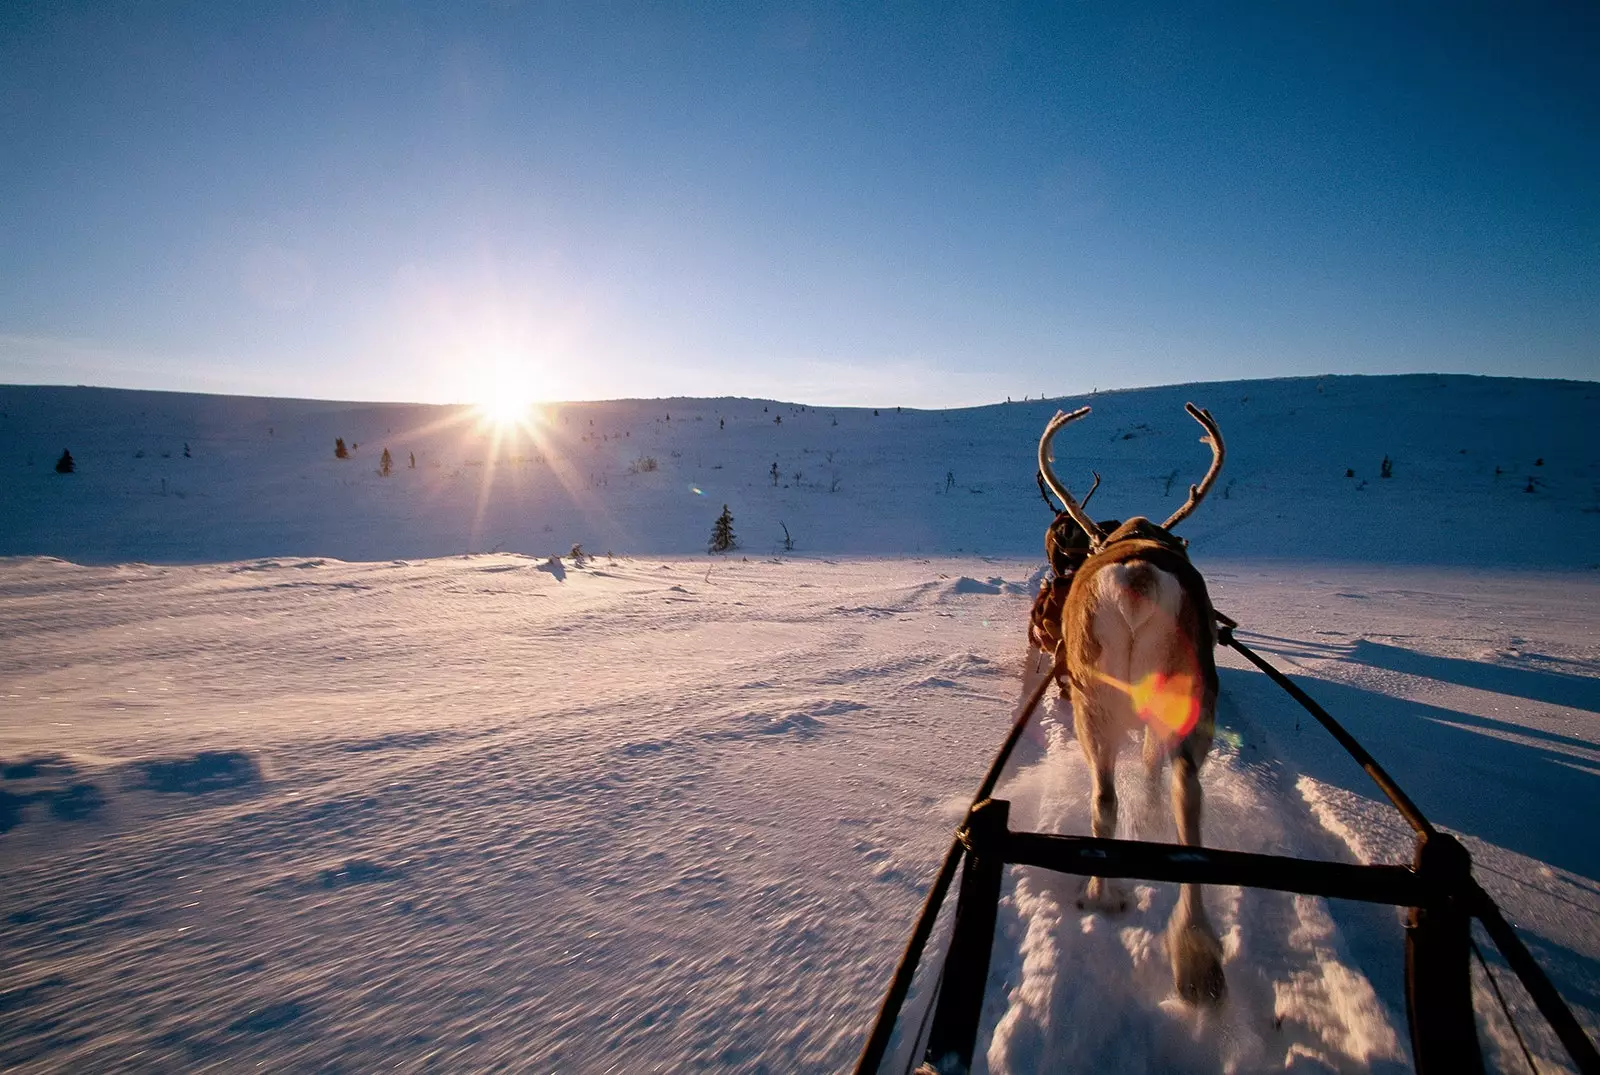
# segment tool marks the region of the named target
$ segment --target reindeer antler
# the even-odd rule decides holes
[[[1197,407],[1191,402],[1185,405],[1186,411],[1204,428],[1206,435],[1200,442],[1209,444],[1213,457],[1209,468],[1199,486],[1191,485],[1189,495],[1185,503],[1162,524],[1164,529],[1170,530],[1192,512],[1211,489],[1221,469],[1225,456],[1225,446],[1219,430],[1209,411]]]
[[[1041,496],[1044,501],[1050,509],[1052,513],[1059,513],[1057,508],[1054,501],[1050,499],[1050,495],[1047,489],[1042,472],[1036,470],[1036,479]]]
[[[1050,465],[1050,447],[1055,434],[1066,425],[1081,418],[1090,413],[1091,408],[1086,406],[1070,413],[1058,412],[1048,424],[1040,440],[1038,454],[1039,472],[1052,491],[1063,503],[1064,509],[1084,532],[1088,535],[1093,549],[1099,549],[1103,544],[1106,535],[1090,518],[1055,475]]]
[[[1080,506],[1086,509],[1101,481],[1101,475],[1096,471],[1092,471],[1094,479],[1091,488],[1081,501]]]
[[[1050,498],[1042,471],[1036,471],[1036,479],[1042,498],[1052,512],[1059,513],[1054,503]],[[1086,508],[1101,481],[1101,475],[1096,471],[1092,471],[1094,479],[1093,485],[1081,502],[1081,506]]]

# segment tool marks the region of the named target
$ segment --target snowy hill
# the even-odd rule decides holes
[[[944,412],[828,410],[752,400],[629,401],[549,407],[536,435],[499,444],[465,410],[15,386],[0,389],[0,1060],[4,1070],[837,1071],[851,1067],[949,835],[1009,723],[1023,683],[1025,630],[1048,514],[1032,481],[1038,431],[1065,399]],[[1435,822],[1463,836],[1477,871],[1591,1032],[1600,1031],[1600,513],[1595,384],[1397,376],[1196,385],[1097,395],[1092,415],[1059,437],[1057,471],[1082,488],[1100,471],[1094,515],[1164,514],[1208,462],[1184,400],[1211,408],[1230,445],[1221,483],[1183,528],[1215,599],[1256,646],[1345,721]],[[1224,942],[1228,1003],[1199,1013],[1175,999],[1160,937],[1174,886],[1143,883],[1122,917],[1077,912],[1074,882],[1013,868],[1006,878],[976,1066],[979,1072],[1400,1072],[1408,1069],[1400,921],[1392,910],[1214,885],[1204,897]],[[1410,861],[1409,835],[1360,770],[1256,670],[1222,653],[1217,743],[1202,772],[1208,845],[1362,863]],[[1017,827],[1086,833],[1088,777],[1065,703],[1051,699],[1000,786]],[[1475,1003],[1494,1070],[1527,1069],[1488,978],[1474,969]],[[1489,956],[1541,1072],[1570,1070],[1530,1000]],[[1142,801],[1130,750],[1121,834],[1170,840],[1172,823]],[[725,502],[746,555],[707,556],[704,541]],[[579,541],[598,558],[546,560]],[[65,447],[77,472],[53,472]]]
[[[1229,461],[1213,497],[1183,528],[1199,556],[1581,568],[1600,562],[1600,452],[1590,428],[1600,411],[1600,384],[1420,375],[1208,383],[947,411],[829,408],[742,399],[629,401],[551,405],[531,434],[500,439],[467,408],[338,403],[69,388],[0,387],[0,555],[53,555],[84,562],[198,562],[295,555],[366,561],[502,550],[543,556],[571,548],[647,555],[699,553],[724,502],[747,554],[779,552],[787,528],[800,555],[1034,555],[1048,516],[1033,481],[1036,438],[1054,410],[1090,403],[1095,413],[1059,438],[1057,470],[1081,491],[1096,470],[1105,478],[1094,504],[1101,516],[1161,515],[1175,507],[1208,461],[1182,403],[1191,399],[1213,412],[1229,445]],[[79,464],[70,478],[51,470],[64,448]],[[391,477],[376,473],[384,447],[396,461]],[[334,458],[335,438],[356,446],[349,459]]]

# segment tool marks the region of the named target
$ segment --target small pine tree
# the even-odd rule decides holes
[[[336,438],[335,456],[340,459],[344,459],[348,458],[349,453],[342,438]]]
[[[1380,467],[1380,477],[1386,479],[1392,477],[1392,470],[1393,464],[1391,459],[1386,455],[1381,462]]]
[[[583,568],[586,564],[589,558],[582,548],[581,543],[574,543],[571,548],[569,556],[576,568]]]
[[[735,535],[732,529],[732,517],[728,505],[724,504],[722,511],[715,522],[709,545],[709,551],[718,553],[725,552],[738,547]]]
[[[190,446],[187,442],[184,442],[183,454],[185,458],[192,458]]]
[[[63,453],[55,465],[55,472],[62,474],[69,474],[75,472],[75,461],[71,455],[69,450],[64,449]]]
[[[392,470],[393,461],[389,451],[386,446],[382,451],[379,464],[379,474],[386,477],[390,475]]]

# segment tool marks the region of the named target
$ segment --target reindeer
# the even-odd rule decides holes
[[[1214,458],[1200,485],[1191,486],[1186,502],[1161,525],[1136,516],[1107,532],[1089,518],[1050,469],[1051,441],[1062,428],[1090,413],[1089,406],[1054,416],[1039,441],[1039,472],[1088,540],[1089,552],[1075,573],[1062,609],[1060,635],[1076,733],[1092,774],[1092,836],[1114,837],[1118,806],[1115,785],[1115,763],[1128,734],[1143,726],[1143,758],[1153,802],[1165,759],[1172,759],[1170,794],[1179,838],[1184,845],[1200,846],[1201,794],[1198,773],[1212,742],[1218,681],[1214,659],[1215,629],[1212,607],[1204,580],[1188,559],[1185,543],[1170,531],[1196,508],[1214,484],[1226,454],[1222,438],[1210,414],[1190,403],[1185,409],[1203,427]],[[1220,944],[1196,885],[1183,885],[1167,929],[1167,944],[1178,993],[1190,1003],[1218,1002],[1225,993]],[[1113,912],[1127,909],[1127,891],[1104,878],[1090,877],[1079,900],[1080,908]]]
[[[1029,630],[1030,668],[1036,673],[1059,646],[1061,617],[1066,597],[1074,574],[1090,554],[1090,538],[1066,510],[1057,511],[1049,498],[1042,471],[1036,473],[1041,495],[1056,516],[1045,533],[1045,552],[1052,573],[1041,584],[1030,612]],[[1092,485],[1079,506],[1086,510],[1102,479],[1096,471]],[[1121,525],[1120,520],[1102,520],[1097,525],[1108,532]],[[1063,679],[1059,687],[1065,695],[1068,687]]]

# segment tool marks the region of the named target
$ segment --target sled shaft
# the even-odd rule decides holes
[[[1219,641],[1235,649],[1289,694],[1321,724],[1357,762],[1419,835],[1434,833],[1433,827],[1415,804],[1382,767],[1341,724],[1286,676],[1237,639],[1231,626],[1225,624],[1219,632]]]

